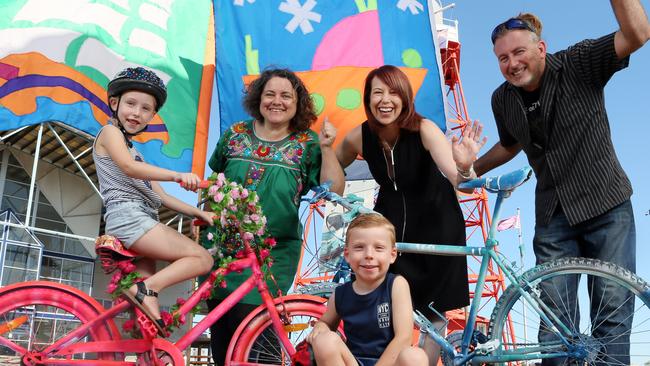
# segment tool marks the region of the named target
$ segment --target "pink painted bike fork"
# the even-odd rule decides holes
[[[263,303],[267,308],[275,331],[284,349],[288,354],[289,356],[293,356],[296,352],[294,347],[287,336],[283,326],[286,325],[280,317],[280,315],[286,316],[283,301],[276,305],[273,300],[268,291],[266,283],[263,282],[260,286],[264,286],[264,291],[260,290],[260,294],[262,297]],[[277,309],[277,307],[281,307],[280,311],[272,311]]]

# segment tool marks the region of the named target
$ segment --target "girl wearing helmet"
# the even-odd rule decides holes
[[[93,154],[105,210],[106,233],[119,239],[125,247],[143,256],[136,264],[136,271],[146,278],[143,282],[139,282],[123,294],[125,298],[152,319],[160,334],[165,334],[157,297],[159,291],[172,285],[208,272],[213,264],[212,256],[201,246],[158,221],[158,208],[163,205],[173,210],[213,223],[213,214],[201,210],[165,193],[157,181],[173,181],[181,183],[187,190],[195,190],[201,178],[194,174],[173,171],[146,164],[131,142],[132,137],[143,131],[164,103],[167,95],[165,85],[156,74],[141,67],[124,69],[108,85],[108,101],[114,117],[99,131],[94,142]],[[155,268],[155,260],[167,260],[171,264],[156,273]]]

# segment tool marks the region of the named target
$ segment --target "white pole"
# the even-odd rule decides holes
[[[520,257],[520,263],[522,270],[524,267],[524,249],[523,242],[522,227],[520,217],[520,208],[517,208],[516,212],[516,218],[518,233],[518,241]],[[525,301],[522,301],[522,313],[523,317],[524,337],[524,342],[528,344],[527,333],[527,322],[526,309],[526,305]]]
[[[77,159],[72,153],[56,131],[48,122],[47,126],[55,137],[59,143],[61,147],[63,147],[66,152],[72,160],[72,161],[78,169],[80,173],[84,176],[88,183],[101,199],[102,195],[92,180],[84,170],[80,164]],[[85,149],[84,153],[88,151],[93,148],[90,148],[86,150]]]
[[[40,156],[40,152],[41,144],[43,133],[43,122],[39,126],[34,156],[30,186],[29,190],[27,206],[25,216],[25,225],[31,225],[32,218],[31,215],[33,201],[34,197],[35,189],[37,174],[38,163]]]
[[[520,219],[520,208],[517,208],[516,212],[517,220],[516,218],[518,233],[518,245],[520,257],[520,263],[523,270],[524,267],[524,249],[523,242],[522,227]]]

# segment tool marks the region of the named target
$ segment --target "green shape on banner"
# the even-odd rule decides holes
[[[359,13],[362,13],[368,11],[377,10],[377,1],[375,0],[368,0],[367,5],[364,0],[355,0]]]
[[[417,50],[410,48],[405,50],[402,53],[402,60],[405,66],[407,66],[413,68],[421,68],[423,64],[421,55],[420,54]]]
[[[249,35],[245,35],[245,54],[246,66],[248,75],[260,75],[259,60],[259,51],[252,48],[252,37]]]
[[[325,107],[325,99],[321,94],[317,93],[311,93],[310,96],[312,100],[314,107],[316,115],[320,115],[323,111]]]
[[[337,106],[343,109],[350,110],[355,109],[361,105],[361,94],[358,90],[351,88],[344,88],[339,91],[337,95],[336,102]]]

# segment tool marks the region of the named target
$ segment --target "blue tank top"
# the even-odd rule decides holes
[[[396,275],[388,272],[383,283],[370,293],[363,295],[356,294],[352,286],[352,281],[335,288],[335,305],[336,311],[343,321],[345,335],[347,339],[346,344],[354,356],[360,357],[379,358],[387,346],[394,337],[394,332],[392,324],[392,306],[391,293],[394,280]]]

